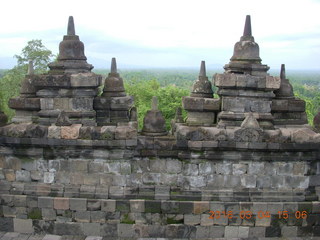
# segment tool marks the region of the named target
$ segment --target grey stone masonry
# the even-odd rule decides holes
[[[74,29],[66,34],[63,40],[60,44],[58,61],[50,64],[49,65],[50,70],[48,74],[36,75],[27,75],[25,82],[27,83],[23,85],[23,93],[21,97],[26,96],[26,97],[11,100],[11,107],[16,109],[37,111],[36,117],[33,111],[31,121],[45,125],[55,124],[59,115],[63,111],[70,119],[71,123],[75,124],[92,125],[96,125],[96,113],[93,108],[93,102],[94,98],[97,94],[98,88],[101,84],[101,76],[95,74],[90,72],[93,67],[86,62],[86,58],[84,54],[84,46],[77,35],[75,35],[73,17],[69,17],[68,29]],[[20,117],[17,121],[26,121],[29,119]],[[34,104],[31,104],[30,100],[34,101]],[[33,89],[28,86],[31,84]]]
[[[241,121],[245,118],[244,113],[251,112],[259,113],[257,118],[263,128],[273,128],[273,118],[271,114],[271,105],[274,95],[273,91],[280,88],[280,78],[270,76],[266,73],[269,67],[261,64],[261,59],[259,55],[259,48],[258,44],[254,42],[251,29],[251,21],[250,16],[247,16],[243,35],[238,43],[236,43],[234,49],[234,53],[229,64],[225,65],[225,73],[221,74],[216,74],[214,77],[215,86],[219,87],[218,94],[221,99],[222,109],[218,116],[219,126],[239,126]]]
[[[141,132],[139,132],[137,111],[132,97],[126,95],[123,80],[118,73],[116,59],[112,58],[110,72],[103,84],[101,77],[91,72],[93,66],[87,63],[83,44],[76,34],[73,17],[69,17],[67,32],[60,44],[58,60],[49,65],[49,73],[35,74],[30,63],[28,72],[21,84],[20,97],[10,99],[9,106],[17,112],[12,123],[6,123],[7,119],[0,113],[0,239],[38,239],[35,234],[46,234],[45,239],[114,239],[231,239],[320,238],[320,162],[320,132],[306,124],[305,102],[295,97],[283,65],[279,77],[270,76],[267,72],[269,67],[261,63],[259,48],[252,35],[251,20],[247,15],[243,34],[234,47],[233,55],[222,74],[215,74],[213,79],[219,98],[214,98],[212,84],[207,78],[205,62],[201,62],[199,76],[193,85],[190,96],[183,97],[182,106],[187,113],[186,120],[182,108],[177,108],[175,119],[171,121],[171,132],[167,131],[165,118],[159,109],[157,97],[153,97],[152,106],[145,116]],[[315,118],[315,128],[320,126],[319,114]]]
[[[167,135],[167,133],[165,125],[165,120],[163,116],[161,111],[158,108],[158,98],[155,96],[153,96],[152,101],[152,105],[151,110],[148,110],[143,120],[143,126],[142,133],[143,135],[154,136],[162,136]]]
[[[220,99],[213,99],[213,92],[211,84],[208,80],[206,75],[205,62],[202,60],[201,64],[199,76],[195,83],[193,84],[193,88],[190,97],[183,97],[182,102],[183,107],[188,113],[186,123],[190,125],[213,125],[215,122],[216,115],[220,108]]]
[[[285,65],[282,63],[280,74],[281,84],[279,89],[275,91],[275,97],[272,101],[271,110],[274,117],[274,121],[275,125],[294,125],[307,124],[307,116],[305,111],[306,106],[304,101],[296,97],[294,97],[292,85],[290,83],[288,79],[286,79]]]
[[[97,113],[97,123],[99,126],[108,125],[115,125],[118,123],[131,121],[135,122],[136,120],[131,117],[131,109],[133,106],[133,97],[126,95],[122,79],[117,71],[116,59],[112,57],[111,65],[111,69],[109,74],[104,83],[104,87],[102,95],[94,99],[94,108]]]

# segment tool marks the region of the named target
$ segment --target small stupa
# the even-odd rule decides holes
[[[307,116],[305,110],[306,105],[304,101],[294,96],[293,88],[286,76],[285,64],[282,63],[280,73],[281,84],[278,90],[274,91],[275,97],[272,102],[272,106],[271,107],[274,118],[274,125],[294,125],[307,124]]]
[[[58,57],[57,62],[53,62],[48,65],[50,69],[49,73],[53,74],[54,72],[59,74],[64,73],[70,73],[89,72],[93,69],[92,65],[87,63],[87,59],[84,53],[84,44],[80,41],[79,36],[75,34],[75,29],[74,20],[72,16],[70,16],[68,21],[67,34],[63,37],[63,41],[59,44],[59,53]]]
[[[220,100],[213,98],[213,92],[211,83],[206,75],[205,61],[201,61],[199,76],[193,85],[190,97],[183,97],[182,103],[183,107],[187,112],[187,118],[186,123],[190,125],[205,125],[209,126],[214,124],[215,122],[217,112],[220,110]]]
[[[244,30],[243,35],[240,39],[240,41],[236,43],[234,47],[234,51],[233,55],[230,60],[230,63],[225,65],[224,68],[227,73],[234,73],[247,74],[259,76],[264,76],[268,74],[266,73],[270,68],[266,65],[261,64],[261,59],[259,53],[259,45],[254,41],[254,37],[252,36],[251,19],[250,15],[247,15],[246,18]]]
[[[144,135],[153,136],[160,136],[167,135],[166,127],[165,124],[165,120],[162,113],[158,108],[158,98],[155,96],[153,96],[152,101],[152,105],[151,110],[148,110],[144,118],[143,123],[143,128],[141,133]]]
[[[97,113],[97,123],[99,126],[106,125],[115,125],[121,123],[128,123],[130,120],[130,111],[133,106],[133,97],[126,94],[124,86],[123,80],[118,72],[117,67],[116,58],[112,58],[111,63],[111,67],[110,72],[104,82],[104,87],[103,92],[101,96],[95,98],[94,103],[94,108]]]

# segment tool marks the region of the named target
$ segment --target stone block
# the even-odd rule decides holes
[[[211,226],[209,227],[210,231],[210,238],[223,238],[224,236],[225,231],[225,227],[223,226]]]
[[[168,159],[166,163],[167,172],[170,173],[180,173],[182,170],[182,165],[181,161],[178,160]]]
[[[53,98],[41,98],[40,101],[40,106],[41,110],[54,110],[54,103]]]
[[[13,218],[6,218],[0,217],[0,231],[3,232],[13,232],[14,230],[13,222]]]
[[[10,169],[3,169],[3,173],[7,181],[12,182],[16,180],[16,175],[14,170]]]
[[[74,218],[76,222],[79,222],[86,223],[90,222],[90,212],[88,211],[78,211],[74,212],[73,218]]]
[[[59,235],[83,235],[82,224],[78,223],[60,223],[56,222],[54,225],[53,233]]]
[[[68,210],[69,208],[69,198],[67,198],[55,197],[54,200],[54,209],[61,210]]]
[[[215,172],[215,165],[213,163],[209,162],[203,162],[205,163],[200,163],[199,166],[199,175],[203,175],[214,174]]]
[[[16,207],[2,206],[2,213],[4,217],[12,217],[12,218],[16,217],[17,211]]]
[[[125,126],[120,126],[115,129],[115,139],[121,140],[123,139],[125,140],[130,139],[137,138],[137,130],[133,128]]]
[[[88,199],[87,202],[87,209],[90,211],[96,211],[101,210],[101,201],[97,199]]]
[[[198,169],[198,165],[196,164],[184,164],[183,167],[183,175],[190,176],[194,176],[198,175],[199,170]]]
[[[56,126],[52,125],[54,126],[49,126],[48,129],[48,138],[52,138],[57,139],[61,138],[61,127],[57,126]]]
[[[101,230],[101,235],[104,237],[117,237],[118,233],[117,230],[118,224],[103,224]]]
[[[218,174],[227,175],[232,173],[232,164],[228,162],[224,162],[222,163],[217,163],[216,166],[216,173]]]
[[[39,195],[38,202],[38,208],[49,208],[47,209],[53,208],[53,198],[51,197],[40,197]]]
[[[96,97],[94,100],[94,109],[104,110],[105,109],[110,109],[111,103],[111,99],[109,98],[100,97]]]
[[[216,111],[216,112],[220,110],[220,103],[221,105],[220,99],[212,98],[204,98],[204,103],[203,107],[204,111]]]
[[[182,100],[182,105],[185,110],[190,111],[194,111],[201,112],[203,111],[204,103],[204,98],[196,97],[183,97]]]
[[[226,226],[225,228],[225,232],[224,237],[228,239],[234,238],[238,238],[239,232],[239,227],[237,226]]]
[[[193,213],[196,214],[200,214],[205,213],[209,211],[209,201],[196,201],[194,202],[194,206]]]
[[[208,240],[211,236],[210,235],[210,228],[207,226],[197,226],[196,229],[197,227],[196,234],[196,239],[207,239],[208,237]]]
[[[214,124],[216,114],[214,113],[216,112],[202,112],[190,111],[188,112],[187,113],[187,118],[186,122],[191,125],[210,125]]]
[[[157,213],[161,212],[161,201],[157,200],[145,200],[145,212],[148,213]]]
[[[150,162],[150,169],[152,172],[156,172],[156,173],[160,172],[161,173],[166,171],[166,163],[167,161],[163,159],[151,159]]]
[[[84,235],[88,236],[92,236],[91,237],[87,237],[86,240],[102,240],[102,237],[92,237],[95,236],[99,236],[100,234],[100,227],[101,229],[100,223],[83,223],[83,229]]]
[[[19,219],[15,218],[14,220],[13,218],[14,227],[14,231],[20,233],[33,233],[34,231],[32,223],[32,219]]]
[[[137,233],[136,233],[134,228],[133,225],[129,224],[118,224],[118,237],[134,239],[136,236],[137,238]]]
[[[100,223],[104,223],[106,220],[106,213],[102,211],[91,211],[90,214],[91,218],[91,222]]]
[[[214,85],[217,87],[222,87],[220,88],[229,87],[235,87],[236,85],[236,76],[232,74],[216,74],[214,77]]]
[[[280,88],[281,81],[280,77],[266,76],[266,89],[271,90],[276,90]]]
[[[42,208],[42,219],[46,221],[55,221],[57,217],[56,212],[54,209],[48,208]]]
[[[200,223],[201,215],[187,214],[185,214],[184,217],[184,224],[189,225],[200,225]]]
[[[130,200],[130,212],[139,213],[144,212],[145,210],[145,200],[141,200],[137,199],[138,200]]]
[[[101,83],[101,76],[93,73],[78,73],[74,74],[71,74],[70,79],[70,86],[73,87],[81,88],[82,87],[93,88],[97,88]]]
[[[88,172],[88,161],[86,160],[72,160],[71,163],[70,167],[70,171],[79,172]]]
[[[209,218],[210,216],[210,214],[201,214],[201,226],[213,226],[214,221],[212,221],[214,220]]]
[[[247,173],[247,165],[245,164],[239,163],[241,164],[233,164],[233,175],[242,175]]]
[[[248,174],[240,176],[241,183],[241,187],[242,186],[246,188],[256,188],[256,186],[257,176],[253,175],[246,175]]]
[[[26,207],[27,196],[25,195],[15,195],[13,201],[14,206],[19,207]]]
[[[83,97],[78,97],[76,98],[72,98],[71,103],[70,101],[71,107],[71,109],[75,111],[89,111],[93,110],[93,98]]]
[[[53,172],[44,172],[43,179],[44,179],[44,183],[53,183],[55,178],[55,173]]]
[[[75,139],[79,138],[79,134],[81,126],[81,124],[74,124],[70,126],[62,126],[61,129],[61,138],[64,139]]]
[[[69,201],[70,206],[70,210],[81,211],[86,211],[87,209],[87,199],[83,198],[70,198]]]
[[[131,96],[127,96],[123,97],[112,97],[111,99],[111,103],[110,108],[113,110],[129,110],[133,105],[133,97]]]
[[[57,110],[66,111],[70,111],[71,109],[71,102],[70,104],[71,99],[69,98],[54,98],[53,101],[53,109]]]

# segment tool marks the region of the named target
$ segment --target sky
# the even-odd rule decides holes
[[[110,68],[111,57],[116,57],[118,68],[181,68],[199,68],[201,60],[206,60],[207,69],[214,68],[222,68],[232,57],[234,44],[239,40],[242,34],[246,15],[251,15],[252,31],[255,41],[260,45],[260,55],[263,64],[267,64],[273,69],[279,69],[282,63],[286,64],[286,69],[311,69],[320,70],[320,0],[270,0],[266,1],[250,0],[155,0],[93,0],[89,1],[59,0],[52,1],[34,0],[23,1],[11,0],[2,2],[0,37],[0,69],[13,67],[16,63],[15,54],[20,54],[23,47],[32,39],[41,39],[44,45],[57,55],[60,41],[67,31],[67,23],[69,15],[74,17],[76,33],[84,44],[88,63],[93,64],[95,68]]]

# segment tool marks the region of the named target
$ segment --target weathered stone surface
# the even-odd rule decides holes
[[[126,139],[132,139],[137,137],[137,130],[133,128],[124,126],[123,127],[119,127],[115,128],[114,135],[115,135],[115,139],[121,140]]]
[[[54,231],[53,229],[54,234],[61,235],[83,235],[82,225],[79,223],[58,223],[57,221],[54,225]]]
[[[49,126],[48,129],[48,138],[59,139],[61,138],[61,127],[57,126],[52,125],[54,126]]]
[[[156,136],[160,136],[167,135],[167,133],[165,125],[165,120],[163,116],[161,111],[158,110],[158,102],[157,97],[154,96],[152,100],[152,109],[148,111],[147,112],[145,116],[143,121],[143,125],[142,134],[145,135]]]
[[[13,109],[22,110],[32,110],[36,111],[40,110],[40,99],[38,98],[11,98],[9,101],[9,107]]]
[[[69,198],[65,198],[58,197],[54,198],[54,209],[61,210],[68,210],[69,208]]]
[[[99,223],[83,223],[83,229],[84,235],[88,236],[92,236],[91,237],[87,237],[86,240],[99,240],[103,238],[101,237],[92,237],[95,236],[100,235],[100,228],[101,228]]]
[[[81,126],[81,124],[74,124],[70,126],[62,126],[61,129],[61,138],[64,139],[77,139],[79,137],[79,133]]]
[[[14,227],[14,231],[20,233],[33,233],[34,231],[31,219],[19,219],[15,218],[13,219]]]

